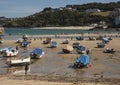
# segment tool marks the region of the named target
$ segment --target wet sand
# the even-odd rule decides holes
[[[116,84],[120,83],[118,80],[120,79],[120,43],[119,45],[120,40],[119,38],[115,38],[112,40],[107,44],[106,44],[105,48],[96,48],[97,44],[95,43],[101,42],[100,40],[90,41],[86,38],[86,39],[82,41],[77,41],[74,37],[73,40],[70,40],[70,44],[71,46],[73,42],[80,42],[81,45],[85,45],[87,48],[91,48],[92,52],[90,55],[92,66],[93,67],[81,69],[73,69],[72,66],[76,58],[80,56],[80,54],[76,53],[76,50],[75,50],[70,54],[66,54],[62,53],[62,48],[63,48],[67,45],[62,43],[64,40],[64,38],[54,38],[51,40],[56,41],[57,41],[58,45],[58,47],[56,48],[50,48],[50,45],[48,44],[43,44],[44,38],[42,40],[38,38],[38,39],[34,40],[33,38],[32,41],[31,45],[27,51],[25,50],[19,49],[23,51],[21,51],[20,56],[22,53],[26,53],[26,55],[29,55],[29,52],[33,49],[37,47],[41,48],[45,51],[45,55],[40,59],[30,65],[30,70],[28,74],[28,75],[37,76],[41,77],[37,79],[36,76],[35,78],[38,80],[52,81],[52,82],[57,81],[61,83],[55,84],[57,83],[53,83],[50,85],[54,84],[57,85],[63,83],[62,85],[65,83],[62,82],[69,82],[71,83],[66,83],[64,84],[67,85],[73,85],[76,81],[80,83],[81,80],[84,79],[91,85],[95,85],[93,84],[97,81],[93,79],[97,79],[105,79],[108,79],[107,83],[103,80],[104,82],[106,85],[109,85],[111,79],[116,80],[114,82],[113,80],[113,84],[118,85]],[[20,80],[24,78],[24,70],[22,66],[20,69],[12,68],[8,69],[7,65],[3,62],[6,60],[2,57],[0,57],[0,59],[3,61],[1,62],[0,63],[0,73],[1,73],[5,75],[10,75],[12,83],[13,82],[17,82],[19,78],[19,77],[16,76],[20,76]],[[14,40],[5,40],[4,44],[1,45],[1,47],[11,46],[15,46],[14,47],[18,44],[13,43],[16,41]],[[107,54],[103,53],[103,50],[106,48],[113,48],[117,51],[113,54]],[[31,77],[28,76],[28,78],[29,82],[29,83],[33,81]],[[91,84],[88,79],[92,79],[94,80]],[[100,84],[100,81],[97,85],[105,85],[103,83],[101,84]],[[4,78],[7,79],[6,77],[1,77],[0,79]],[[82,84],[85,85],[89,85],[87,84]],[[35,83],[35,85],[39,85],[37,84]],[[16,81],[13,80],[15,79]],[[24,81],[27,82],[28,82],[28,81]],[[6,83],[5,85],[7,85]],[[16,83],[15,85],[17,85]],[[65,78],[67,79],[64,79]]]

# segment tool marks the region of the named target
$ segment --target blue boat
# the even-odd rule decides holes
[[[12,47],[4,47],[6,48],[1,48],[0,51],[1,54],[7,51],[8,50],[12,50],[14,48]]]
[[[78,58],[77,58],[74,64],[74,68],[80,68],[87,67],[88,64],[89,66],[90,62],[90,57],[88,56],[89,55],[83,54]]]
[[[24,47],[29,47],[30,46],[30,42],[26,41],[25,41],[21,43],[21,46]]]
[[[106,37],[101,40],[105,43],[108,43],[109,41],[109,37]]]
[[[84,38],[80,36],[76,37],[76,40],[84,40]]]
[[[44,51],[40,48],[35,48],[30,54],[31,58],[36,59],[36,58],[40,58],[44,55]]]
[[[57,42],[56,41],[52,41],[51,43],[51,47],[54,48],[58,47],[57,46]]]
[[[78,53],[82,53],[82,54],[86,53],[87,48],[84,46],[81,45],[77,47],[77,51]]]

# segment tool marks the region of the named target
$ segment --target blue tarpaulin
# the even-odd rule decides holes
[[[80,62],[84,64],[85,65],[90,64],[90,57],[88,55],[84,54],[80,56],[76,61],[76,63],[79,63]]]
[[[57,42],[53,41],[52,40],[51,45],[52,47],[56,47],[57,46]]]
[[[86,47],[81,45],[82,46],[78,46],[77,49],[83,51],[87,50],[86,49]]]
[[[42,54],[43,50],[39,48],[35,48],[31,53],[35,54],[40,55]]]
[[[109,42],[109,37],[106,37],[102,39],[104,42]]]

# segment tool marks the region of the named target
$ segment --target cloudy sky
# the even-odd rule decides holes
[[[38,12],[42,11],[45,7],[50,7],[54,8],[65,7],[66,5],[73,4],[83,4],[93,2],[103,2],[101,3],[116,2],[120,0],[0,0],[0,17],[3,16],[10,18],[20,17],[24,17],[35,13]]]

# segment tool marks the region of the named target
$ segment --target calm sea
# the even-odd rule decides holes
[[[23,28],[5,28],[5,34],[6,34],[10,35],[8,34],[15,35],[25,35],[23,34],[32,35],[49,35],[62,34],[73,34],[86,33],[118,33],[118,31],[112,31],[114,30],[110,31],[111,30],[107,31],[101,31],[95,30],[97,31],[87,30],[73,29],[44,29],[40,28],[42,29],[37,29]]]

